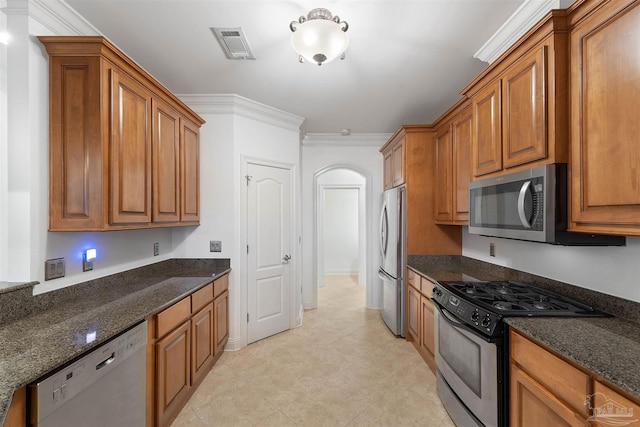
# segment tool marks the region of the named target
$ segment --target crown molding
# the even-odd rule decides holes
[[[552,9],[559,9],[568,7],[574,0],[525,0],[524,2],[474,55],[474,57],[490,64],[509,48]]]
[[[6,0],[6,5],[1,10],[7,15],[28,15],[49,29],[56,35],[101,35],[99,30],[72,8],[64,0]]]
[[[207,95],[203,94],[187,95],[176,95],[198,114],[235,114],[289,130],[299,132],[304,118],[235,94],[219,94]]]
[[[348,135],[343,135],[339,133],[307,133],[302,140],[302,146],[374,146],[379,148],[387,142],[392,135],[391,133],[355,133]]]

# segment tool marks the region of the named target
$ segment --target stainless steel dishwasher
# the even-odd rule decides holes
[[[92,350],[78,360],[32,384],[30,390],[32,402],[30,424],[39,427],[141,427],[145,425],[145,388],[146,384],[145,347],[147,336],[147,325],[145,321]]]

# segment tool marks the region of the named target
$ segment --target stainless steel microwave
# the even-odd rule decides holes
[[[562,163],[541,166],[493,178],[472,182],[469,187],[470,196],[469,233],[498,237],[566,245],[611,245],[618,246],[626,244],[623,236],[608,236],[580,233],[567,233],[567,165]]]

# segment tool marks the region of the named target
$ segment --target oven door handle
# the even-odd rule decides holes
[[[485,341],[489,343],[496,343],[502,341],[500,337],[487,337],[483,335],[479,332],[470,327],[454,318],[447,310],[441,307],[439,303],[432,299],[434,301],[434,305],[443,318],[449,323],[453,325],[454,327],[462,329],[467,332],[472,334],[476,337]]]

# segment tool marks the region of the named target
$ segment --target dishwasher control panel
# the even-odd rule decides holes
[[[40,421],[72,399],[113,370],[137,351],[144,351],[147,339],[147,326],[146,321],[92,350],[67,366],[31,385],[32,395],[36,397],[37,420]],[[87,337],[91,336],[92,332],[88,332]]]

